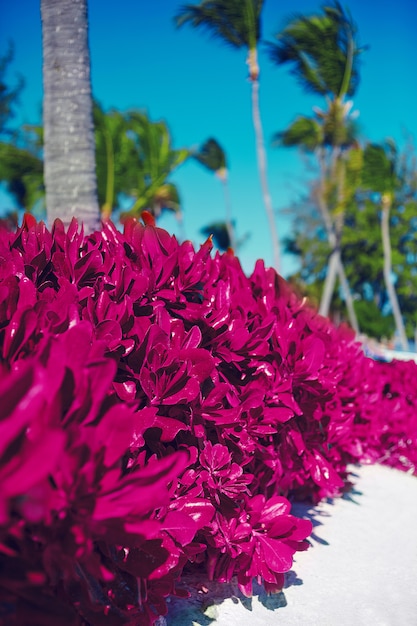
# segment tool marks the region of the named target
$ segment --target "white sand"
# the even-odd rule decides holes
[[[235,585],[208,584],[204,581],[187,580],[187,586],[192,595],[189,600],[171,599],[168,617],[159,619],[158,626],[298,626],[417,626],[417,478],[383,466],[366,466],[353,469],[355,487],[350,496],[321,504],[313,508],[298,506],[292,510],[297,515],[310,517],[315,525],[311,540],[312,546],[307,552],[297,554],[292,571],[288,576],[288,584],[281,594],[268,598],[258,587],[252,600],[245,599],[237,590]],[[208,593],[201,592],[201,582],[209,589]]]

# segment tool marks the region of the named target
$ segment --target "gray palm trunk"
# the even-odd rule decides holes
[[[394,285],[392,281],[392,260],[391,245],[389,229],[389,220],[391,205],[391,200],[387,197],[383,195],[382,202],[381,230],[383,249],[383,274],[388,296],[390,302],[401,347],[404,351],[408,350],[408,343],[404,325]]]
[[[278,272],[280,271],[280,248],[279,241],[268,183],[267,176],[267,165],[264,139],[260,115],[259,102],[259,80],[256,78],[251,80],[252,86],[252,110],[256,141],[258,167],[261,185],[262,193],[270,231],[272,245],[274,269]]]
[[[342,261],[340,248],[338,246],[338,238],[332,227],[327,229],[328,239],[331,249],[331,253],[328,264],[325,281],[319,307],[319,313],[324,316],[328,316],[333,295],[336,283],[336,278],[339,278],[345,300],[349,322],[356,334],[359,334],[359,327],[357,317],[354,308],[353,299]]]
[[[359,326],[356,314],[354,308],[353,299],[344,268],[339,245],[343,226],[344,218],[343,214],[339,214],[333,222],[329,209],[325,200],[324,184],[325,178],[323,159],[319,154],[319,161],[321,165],[321,177],[320,186],[317,197],[319,207],[325,226],[329,243],[331,248],[331,253],[328,264],[325,281],[319,307],[319,313],[324,316],[328,316],[337,278],[338,277],[341,285],[346,304],[349,322],[356,334],[359,334]],[[339,197],[341,197],[342,191],[343,179],[339,177]],[[336,151],[336,159],[340,156]]]
[[[93,124],[88,35],[87,0],[41,0],[42,33],[43,41],[43,79],[44,93],[43,108],[44,130],[44,171],[46,191],[47,218],[50,226],[57,217],[67,225],[74,216],[84,224],[85,233],[98,229],[100,222],[95,165],[95,145]]]

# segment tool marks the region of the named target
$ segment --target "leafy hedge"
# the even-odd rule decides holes
[[[315,501],[341,492],[347,483],[347,463],[379,461],[417,473],[416,364],[412,363],[377,363],[365,357],[348,328],[336,329],[295,297],[283,279],[259,261],[249,279],[232,253],[212,256],[210,239],[196,252],[189,241],[182,244],[152,223],[127,222],[123,235],[110,223],[86,238],[74,220],[67,232],[58,220],[51,232],[28,216],[16,233],[0,232],[0,613],[9,624],[122,624],[149,625],[166,612],[165,598],[171,594],[186,595],[179,585],[183,568],[206,568],[208,578],[226,582],[236,575],[241,590],[250,596],[254,576],[270,591],[281,589],[295,551],[307,549],[311,523],[291,516],[289,498],[311,498]]]

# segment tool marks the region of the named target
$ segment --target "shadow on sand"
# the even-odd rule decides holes
[[[267,610],[275,611],[286,606],[285,589],[291,586],[304,584],[302,580],[298,577],[295,571],[291,570],[285,576],[284,590],[280,593],[268,595],[262,586],[255,581],[253,583],[253,598],[248,598],[241,593],[235,580],[229,583],[207,582],[206,575],[203,571],[199,572],[184,573],[181,578],[180,586],[188,591],[191,596],[187,599],[172,597],[167,599],[169,610],[166,618],[160,617],[154,626],[208,626],[216,621],[219,615],[219,607],[225,600],[229,599],[235,604],[240,604],[251,613],[253,602],[260,602]],[[309,503],[294,502],[290,513],[302,518],[309,519],[313,525],[313,532],[309,538],[313,549],[315,544],[330,545],[319,530],[320,526],[325,526],[325,519],[332,515]],[[351,489],[341,497],[357,505],[361,504],[358,499],[362,494],[352,485]],[[333,502],[330,498],[328,502]]]
[[[169,612],[166,618],[160,619],[155,626],[208,626],[214,622],[218,616],[218,608],[226,599],[230,599],[235,604],[242,604],[247,611],[252,611],[252,604],[255,600],[259,602],[267,609],[272,611],[285,606],[287,603],[284,592],[268,595],[262,586],[254,580],[253,587],[253,598],[246,598],[240,591],[235,580],[229,583],[208,582],[203,574],[193,574],[182,575],[181,584],[190,593],[190,597],[186,599],[172,597],[168,599]],[[285,588],[291,585],[301,585],[302,583],[294,571],[287,572]]]

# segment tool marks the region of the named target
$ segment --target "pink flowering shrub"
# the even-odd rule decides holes
[[[295,552],[307,548],[312,523],[291,516],[289,498],[319,499],[337,494],[345,488],[347,463],[378,461],[416,473],[417,460],[415,365],[408,363],[380,364],[366,358],[348,329],[336,329],[299,301],[280,277],[259,262],[248,279],[233,254],[211,256],[210,240],[196,252],[189,241],[179,245],[175,238],[152,224],[127,223],[123,235],[109,222],[101,231],[85,238],[74,221],[66,232],[58,220],[51,232],[28,216],[15,234],[0,232],[0,613],[8,624],[131,624],[148,626],[167,611],[165,599],[170,594],[185,595],[179,585],[183,568],[205,567],[209,578],[226,582],[236,575],[241,591],[250,596],[254,576],[271,592],[281,589]]]

